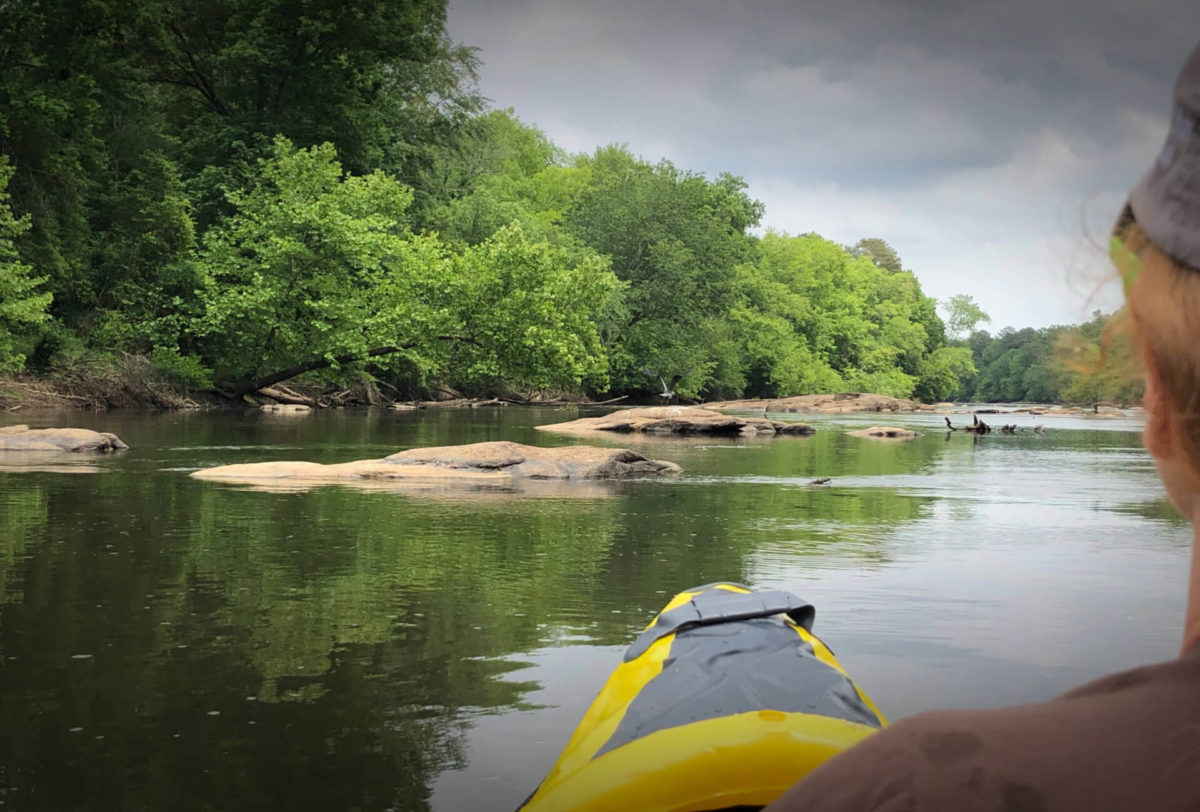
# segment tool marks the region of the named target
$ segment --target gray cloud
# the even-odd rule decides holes
[[[450,0],[449,31],[457,41],[481,47],[483,92],[499,107],[509,107],[571,151],[619,141],[650,160],[665,157],[686,169],[741,174],[767,206],[766,225],[792,232],[815,230],[846,243],[868,234],[889,239],[934,296],[972,291],[999,322],[1020,325],[1078,320],[1091,305],[1112,306],[1112,298],[1091,299],[1070,280],[1101,277],[1103,261],[1082,239],[1089,231],[1102,234],[1126,190],[1149,164],[1165,131],[1172,77],[1200,35],[1200,3],[1155,0],[981,3],[903,2],[704,2],[673,0],[566,3],[549,0]]]

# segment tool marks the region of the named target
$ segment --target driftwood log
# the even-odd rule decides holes
[[[987,434],[993,431],[992,427],[984,422],[979,420],[977,415],[973,415],[973,423],[962,427],[955,427],[948,416],[944,417],[948,431],[958,431],[977,434]],[[999,432],[1003,434],[1015,434],[1022,428],[1016,424],[1004,424],[999,427]],[[1035,434],[1044,434],[1044,427],[1039,423],[1030,428]]]
[[[287,387],[280,385],[275,387],[265,387],[259,390],[257,394],[270,398],[278,403],[293,405],[301,405],[311,407],[318,405],[315,399],[307,397]]]
[[[992,431],[991,427],[984,422],[979,420],[977,416],[973,416],[973,423],[960,428],[953,425],[948,417],[944,417],[947,427],[951,431],[958,431],[979,434],[986,434]]]

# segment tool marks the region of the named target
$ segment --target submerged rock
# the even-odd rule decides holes
[[[301,404],[270,403],[265,404],[260,407],[263,412],[275,414],[298,415],[312,413],[312,407]]]
[[[705,408],[723,410],[762,411],[788,413],[925,412],[936,410],[933,406],[909,400],[880,395],[863,393],[839,393],[796,396],[784,398],[726,401],[705,404]]]
[[[710,409],[697,407],[648,407],[621,410],[602,416],[539,426],[539,430],[567,433],[587,433],[596,431],[649,433],[658,434],[713,434],[751,436],[772,436],[778,434],[812,434],[816,430],[808,424],[775,421],[762,417],[750,417],[724,414]]]
[[[486,442],[473,444],[407,450],[384,458],[326,465],[310,462],[268,462],[228,465],[193,472],[191,476],[199,479],[228,482],[256,483],[286,481],[311,484],[405,480],[476,484],[508,484],[522,480],[610,479],[678,474],[681,468],[674,463],[649,459],[633,451],[585,446],[542,448],[507,442]]]
[[[920,437],[922,433],[907,429],[895,427],[891,427],[876,426],[870,428],[846,432],[850,435],[858,437],[893,440],[908,440]]]
[[[38,451],[61,452],[91,452],[104,453],[127,449],[127,445],[114,434],[75,428],[60,428],[30,429],[28,425],[20,424],[0,428],[0,452],[10,451],[29,452]]]

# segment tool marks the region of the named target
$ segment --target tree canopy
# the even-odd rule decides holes
[[[45,370],[83,352],[141,354],[188,385],[239,394],[294,377],[337,386],[369,376],[408,391],[438,384],[478,393],[544,388],[604,395],[649,395],[662,375],[684,397],[774,396],[853,389],[932,400],[965,395],[1009,396],[1018,390],[971,335],[987,317],[969,295],[945,301],[946,322],[893,246],[873,236],[846,247],[811,233],[758,232],[765,211],[740,178],[723,172],[711,177],[613,145],[570,155],[510,110],[487,109],[476,87],[476,53],[446,37],[444,0],[330,2],[326,0],[191,0],[139,3],[12,0],[0,15],[0,153],[10,200],[0,199],[0,361],[7,370]],[[1057,374],[1045,371],[1020,392],[1066,396]]]
[[[978,374],[961,374],[956,399],[998,402],[1065,402],[1094,404],[1106,401],[1128,403],[1137,402],[1143,394],[1143,385],[1130,338],[1123,324],[1124,314],[1107,315],[1096,310],[1091,320],[1079,325],[1017,330],[1005,328],[994,336],[984,331],[976,331],[959,349],[970,350]]]
[[[26,359],[20,348],[22,333],[28,333],[30,328],[47,320],[47,310],[52,294],[38,291],[47,278],[31,276],[31,266],[21,262],[13,240],[29,229],[28,216],[17,220],[9,207],[6,187],[13,170],[0,159],[0,372],[20,369]]]
[[[947,299],[941,304],[947,315],[945,322],[948,337],[955,341],[963,339],[973,333],[978,325],[982,323],[990,323],[991,319],[974,300],[972,296],[965,294],[958,294]]]

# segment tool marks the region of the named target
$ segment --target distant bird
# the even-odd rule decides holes
[[[951,432],[955,430],[951,423],[949,416],[943,416],[946,423],[947,427]]]
[[[657,378],[662,387],[662,391],[658,395],[663,401],[664,405],[668,403],[677,396],[675,389],[678,384],[686,375],[690,373],[691,369],[682,374],[676,374],[671,380],[669,385],[661,375],[646,368],[642,372],[653,380]]]

